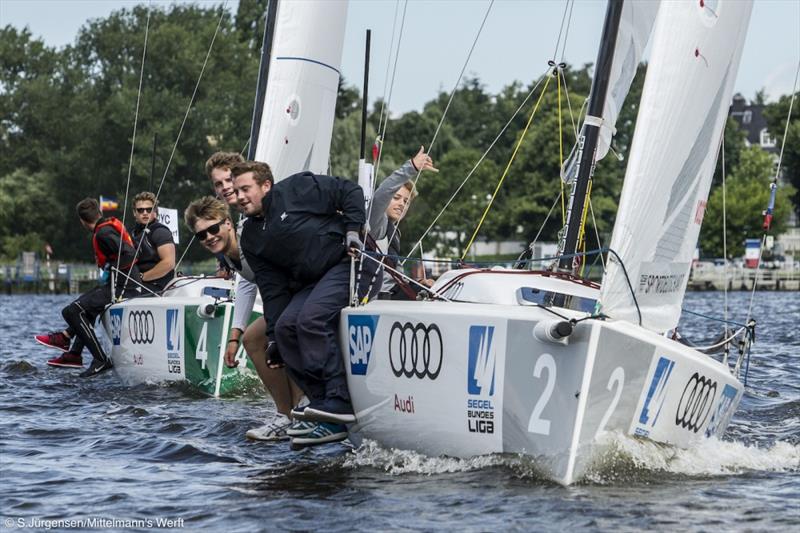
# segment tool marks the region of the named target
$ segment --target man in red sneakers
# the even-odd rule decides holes
[[[82,368],[82,347],[88,347],[93,357],[92,364],[79,376],[91,377],[112,368],[113,364],[102,348],[96,336],[93,325],[96,318],[116,296],[132,297],[141,294],[141,275],[135,264],[135,252],[131,238],[120,221],[113,217],[103,218],[97,199],[87,198],[77,204],[76,209],[82,226],[93,234],[92,243],[97,265],[104,270],[104,275],[101,279],[101,284],[85,293],[62,310],[62,315],[69,326],[66,330],[34,336],[37,342],[64,351],[62,355],[47,362],[50,366]],[[112,283],[107,282],[108,274],[112,274],[114,289],[112,295]]]

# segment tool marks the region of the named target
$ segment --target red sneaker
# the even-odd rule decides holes
[[[61,332],[53,332],[34,336],[36,341],[43,345],[61,350],[65,352],[69,350],[70,344],[71,342],[69,338]]]
[[[77,368],[83,368],[81,355],[69,352],[65,352],[60,356],[47,361],[48,365],[56,367]]]

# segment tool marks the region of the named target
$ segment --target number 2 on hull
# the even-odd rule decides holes
[[[551,421],[540,417],[547,404],[554,390],[556,378],[556,364],[553,356],[548,353],[543,353],[536,361],[533,372],[533,377],[540,378],[543,370],[547,369],[547,379],[544,390],[535,405],[528,424],[528,432],[544,435],[549,435],[550,431]]]

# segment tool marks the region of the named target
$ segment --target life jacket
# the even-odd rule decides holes
[[[110,226],[120,234],[123,245],[127,245],[133,248],[133,242],[131,237],[123,225],[121,221],[114,217],[110,217],[95,225],[93,234],[92,243],[97,263],[100,268],[102,268],[111,261],[117,261],[117,254],[108,255],[104,254],[99,245],[97,238],[97,233],[99,229],[105,226]],[[128,269],[132,265],[120,265],[120,269]]]

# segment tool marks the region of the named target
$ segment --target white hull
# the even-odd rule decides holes
[[[254,374],[242,346],[237,355],[240,365],[232,370],[223,364],[234,304],[221,297],[234,287],[231,282],[214,278],[180,278],[160,297],[130,299],[112,306],[103,315],[103,324],[111,343],[110,351],[115,373],[127,387],[147,383],[187,381],[209,395],[218,396],[237,393],[246,383],[248,378]],[[213,313],[198,313],[198,308],[214,305]]]
[[[404,302],[379,301],[343,311],[340,329],[351,395],[358,419],[356,431],[389,447],[415,450],[426,454],[464,457],[495,453],[522,453],[535,457],[543,470],[555,481],[567,485],[581,478],[593,461],[599,436],[606,430],[635,436],[687,448],[702,438],[722,435],[743,394],[743,387],[722,364],[690,348],[629,323],[595,320],[581,321],[565,341],[553,341],[542,334],[543,327],[561,320],[546,309],[505,300],[498,296],[505,285],[548,284],[566,292],[586,294],[587,287],[531,275],[499,275],[491,275],[491,286],[502,289],[488,298],[496,303]],[[462,300],[474,299],[484,281],[478,276],[463,279],[458,289]],[[569,318],[583,318],[586,313],[551,307]]]

